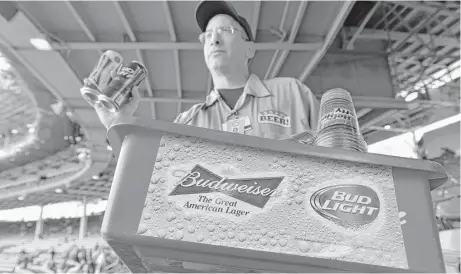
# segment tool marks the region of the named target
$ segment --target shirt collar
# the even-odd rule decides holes
[[[269,91],[260,79],[256,74],[251,74],[244,88],[244,89],[243,93],[246,94],[254,96],[259,98],[264,97],[270,96],[271,94]],[[213,89],[207,97],[203,107],[208,107],[212,105],[217,101],[220,96],[219,92],[215,89]]]

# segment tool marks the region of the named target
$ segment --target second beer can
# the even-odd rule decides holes
[[[146,68],[139,62],[133,61],[129,65],[118,70],[115,76],[106,88],[104,88],[98,96],[99,102],[108,110],[114,112],[120,109],[131,97],[131,92],[133,88],[137,86],[146,78],[147,72]]]
[[[83,97],[92,105],[98,102],[98,97],[102,89],[106,87],[111,80],[111,76],[113,72],[118,70],[122,65],[123,59],[122,55],[112,50],[108,50],[102,54],[98,62],[88,77],[89,78],[84,79],[84,85],[80,90]]]

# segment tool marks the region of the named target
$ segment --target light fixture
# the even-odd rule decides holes
[[[12,131],[11,129],[12,134],[17,134],[19,131],[17,129],[13,129]]]
[[[46,51],[52,50],[52,47],[49,41],[44,38],[30,38],[30,42],[37,50]]]
[[[112,151],[112,147],[109,145],[105,148],[107,148],[107,150]]]
[[[385,129],[387,130],[391,128],[391,126],[389,125],[385,125],[384,128]]]
[[[11,69],[11,66],[7,60],[0,54],[0,71],[7,71]]]
[[[63,189],[59,188],[57,188],[56,190],[55,188],[55,193],[58,193],[59,194],[63,192]]]
[[[93,174],[92,179],[97,180],[101,177],[98,175],[94,175]]]
[[[22,201],[26,198],[23,196],[19,196],[16,198],[20,201]]]
[[[404,97],[406,97],[408,95],[408,91],[404,90],[403,90],[399,92],[399,96]]]
[[[419,94],[419,92],[414,92],[409,94],[405,97],[405,101],[408,102],[412,101],[418,98]]]

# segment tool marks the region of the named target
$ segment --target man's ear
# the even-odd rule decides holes
[[[255,54],[255,50],[254,43],[252,41],[248,41],[250,42],[247,42],[248,47],[247,51],[247,55],[248,59],[252,59],[253,58]]]

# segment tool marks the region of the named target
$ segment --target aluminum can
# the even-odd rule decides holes
[[[137,86],[146,78],[147,72],[146,68],[140,63],[136,61],[132,61],[128,66],[121,67],[117,72],[115,76],[112,80],[101,92],[98,96],[99,101],[103,107],[110,111],[114,112],[119,110],[132,96],[131,92],[133,88]]]
[[[98,62],[88,77],[84,79],[84,86],[80,90],[82,95],[89,103],[93,105],[99,101],[98,96],[101,92],[101,90],[105,88],[111,80],[111,75],[113,75],[113,72],[119,70],[123,63],[123,59],[122,55],[112,50],[108,50],[102,54]]]

